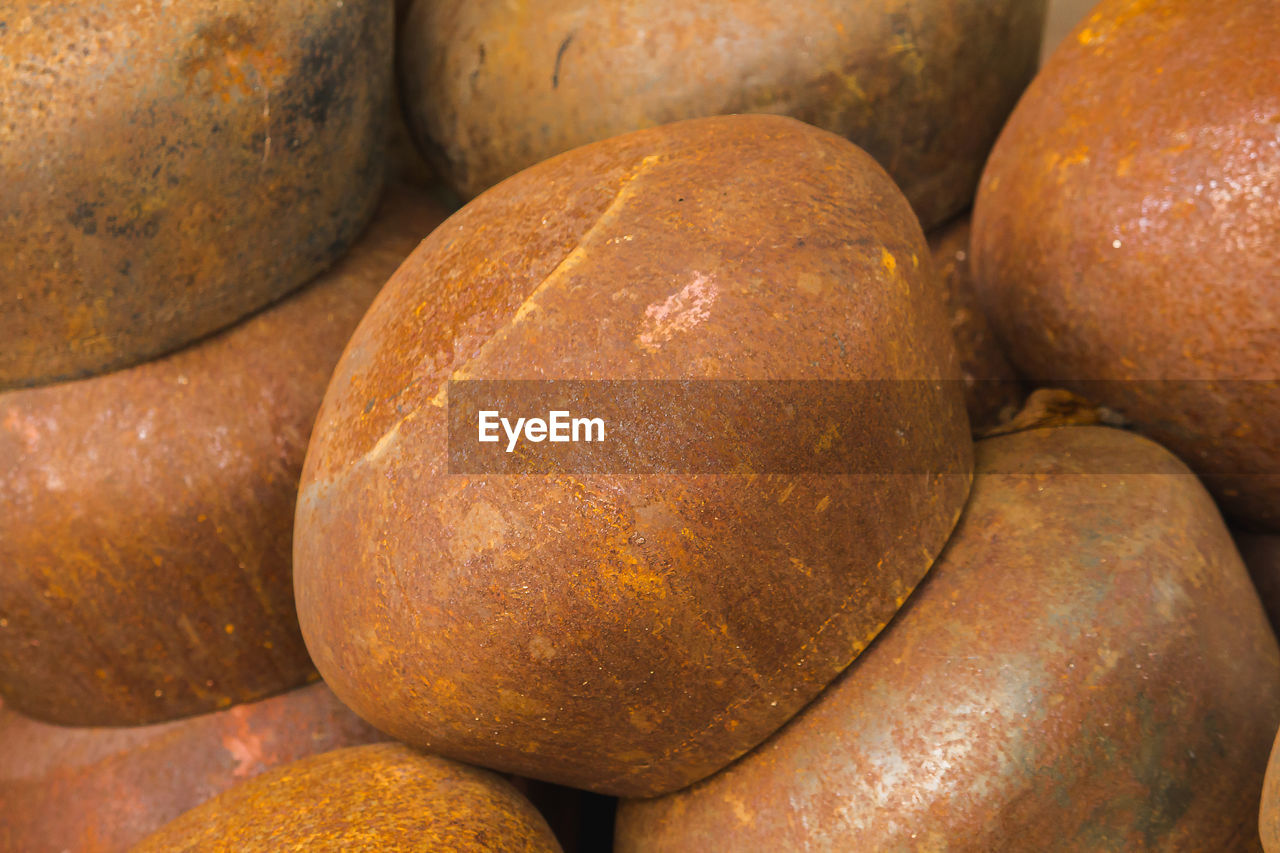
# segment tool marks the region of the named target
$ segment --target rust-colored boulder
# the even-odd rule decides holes
[[[188,810],[243,781],[273,767],[330,750],[381,740],[382,736],[343,706],[323,684],[315,684],[266,700],[173,722],[127,728],[71,728],[37,723],[8,710],[0,711],[0,850],[39,853],[124,851]]]
[[[0,25],[0,291],[0,389],[77,378],[138,363],[229,325],[309,280],[338,259],[370,219],[381,189],[387,109],[391,92],[393,8],[386,0],[262,3],[239,0],[141,0],[125,4],[6,2]]]
[[[960,360],[966,404],[973,430],[977,433],[1008,420],[1018,411],[1024,396],[1024,390],[995,336],[974,292],[970,261],[970,221],[967,215],[929,234],[928,238],[936,272],[942,285]]]
[[[971,448],[953,344],[921,231],[906,201],[872,159],[843,139],[784,117],[740,116],[694,120],[618,137],[545,162],[464,207],[430,237],[388,283],[353,337],[326,396],[304,467],[295,538],[295,582],[300,620],[313,659],[336,693],[362,716],[399,739],[471,763],[605,793],[653,794],[683,786],[716,770],[785,722],[865,647],[924,575],[956,521],[968,489]],[[904,451],[912,470],[693,474],[698,458],[676,456],[662,473],[628,474],[617,469],[499,476],[452,471],[448,450],[448,382],[463,379],[881,380],[886,393],[913,380],[936,380],[937,392],[866,405],[843,440],[887,454]],[[625,411],[635,421],[668,416],[659,406]]]
[[[1280,626],[1280,535],[1252,534],[1237,534],[1236,541],[1245,564],[1249,571],[1273,626]]]
[[[1208,3],[1192,0],[1104,0],[1080,25],[1044,67],[1009,120],[985,170],[973,220],[974,278],[982,305],[1018,370],[1036,382],[1062,385],[1117,411],[1183,458],[1203,479],[1228,516],[1245,525],[1280,533],[1280,132],[1280,15],[1272,2]]]
[[[537,810],[506,781],[489,772],[418,752],[398,744],[375,744],[329,752],[276,769],[237,786],[175,820],[134,848],[136,853],[223,850],[268,853],[284,850],[331,851],[369,850],[406,851],[557,851],[561,849]]]
[[[886,631],[825,693],[767,742],[724,771],[687,790],[656,800],[623,802],[619,812],[617,851],[704,850],[1256,850],[1257,807],[1269,745],[1280,722],[1280,652],[1214,502],[1181,462],[1147,439],[1105,427],[1072,427],[1020,433],[979,442],[973,491],[964,516],[935,567]]]
[[[990,145],[1036,67],[1046,0],[861,0],[835,0],[731,2],[727,0],[620,0],[606,4],[575,0],[539,0],[512,5],[501,0],[415,0],[405,22],[398,65],[412,127],[422,142],[436,148],[442,171],[464,197],[472,197],[502,179],[555,154],[621,133],[693,117],[735,113],[771,113],[791,116],[850,138],[889,170],[928,228],[967,208]]]
[[[346,341],[380,286],[444,214],[415,195],[391,197],[371,231],[338,266],[301,292],[227,331],[161,359],[100,377],[0,394],[0,670],[0,693],[7,705],[31,717],[71,725],[130,725],[161,721],[264,697],[304,682],[313,671],[296,624],[290,568],[293,508],[306,443],[328,379]]]

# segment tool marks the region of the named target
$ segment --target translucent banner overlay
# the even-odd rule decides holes
[[[448,383],[449,473],[454,474],[939,474],[966,471],[967,454],[944,413],[960,411],[964,383],[946,380],[782,381],[710,380],[462,380]],[[1078,382],[1072,389],[1093,400],[1200,399],[1216,394],[1224,403],[1262,393],[1280,394],[1280,381],[1204,381]],[[1257,471],[1230,460],[1201,459],[1196,466],[1200,473],[1247,475]],[[1097,473],[1145,473],[1111,459]],[[1109,422],[1124,422],[1122,413]]]

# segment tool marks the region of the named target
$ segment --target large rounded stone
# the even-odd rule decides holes
[[[1016,367],[1036,382],[1060,384],[1116,410],[1183,458],[1204,480],[1227,514],[1242,523],[1280,533],[1280,132],[1280,15],[1272,2],[1213,4],[1189,0],[1104,0],[1045,65],[1012,116],[986,166],[975,209],[973,229],[975,280],[981,301]]]
[[[180,817],[136,846],[135,853],[222,850],[268,853],[284,850],[330,851],[371,850],[461,851],[486,850],[537,853],[557,853],[561,849],[540,814],[508,783],[492,773],[417,752],[399,744],[376,744],[333,751],[278,768],[240,785]]]
[[[978,443],[977,473],[966,513],[929,576],[884,633],[825,693],[767,742],[721,773],[687,790],[655,800],[622,803],[616,849],[622,853],[668,850],[1256,850],[1257,812],[1267,751],[1280,720],[1280,651],[1214,502],[1184,466],[1163,448],[1131,434],[1094,426],[1029,431]]]
[[[680,787],[716,770],[785,722],[865,647],[924,575],[957,519],[968,489],[971,447],[953,344],[922,233],[905,199],[871,158],[839,137],[783,117],[737,116],[677,123],[588,146],[530,169],[468,205],[433,234],[388,284],[354,335],[325,398],[304,470],[295,537],[295,584],[302,630],[317,666],[338,695],[373,724],[407,742],[472,763],[606,793],[651,794]],[[858,409],[841,441],[912,464],[880,471],[697,473],[700,457],[674,455],[662,474],[595,469],[559,474],[495,475],[452,471],[449,450],[449,381],[461,378],[571,380],[818,380],[885,391]],[[622,409],[627,423],[670,420],[662,402]],[[749,434],[770,415],[753,410],[738,426]]]
[[[389,200],[370,232],[337,267],[300,292],[225,332],[163,358],[105,376],[0,394],[0,638],[0,693],[9,706],[32,717],[72,725],[128,725],[155,722],[257,699],[302,683],[313,671],[296,623],[290,567],[293,511],[304,451],[329,376],[358,320],[389,275],[445,213],[417,196],[396,194]]]
[[[526,167],[574,147],[633,130],[693,117],[737,113],[774,113],[793,117],[845,136],[868,151],[892,174],[928,228],[968,207],[982,165],[1004,119],[1035,71],[1046,0],[834,0],[730,2],[726,0],[625,0],[602,4],[578,0],[536,0],[532,2],[415,0],[404,25],[400,66],[411,123],[421,141],[436,148],[442,171],[467,198]]]
[[[236,0],[142,0],[126,4],[13,0],[0,13],[0,318],[0,389],[81,377],[135,364],[227,326],[307,281],[337,260],[369,220],[381,189],[385,125],[391,91],[393,9],[390,0],[301,0],[284,4]]]

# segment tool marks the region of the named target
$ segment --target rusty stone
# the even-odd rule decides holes
[[[432,203],[399,192],[390,198],[369,234],[334,268],[311,286],[223,333],[166,357],[104,376],[0,394],[0,652],[0,693],[9,706],[31,717],[71,725],[131,725],[161,721],[257,699],[302,683],[314,673],[296,624],[290,569],[292,516],[304,451],[328,378],[350,334],[381,285],[444,214]]]
[[[1271,623],[1275,627],[1280,626],[1280,535],[1236,533],[1237,545],[1258,591]]]
[[[223,328],[306,282],[336,261],[369,221],[381,190],[385,126],[392,76],[393,8],[386,0],[278,3],[142,0],[125,7],[18,0],[6,4],[0,24],[0,188],[0,390],[86,376],[139,363]]]
[[[121,853],[188,810],[247,779],[273,768],[317,753],[382,740],[383,736],[343,706],[323,684],[314,684],[270,699],[173,722],[131,728],[70,728],[37,723],[8,710],[0,711],[0,850],[36,853],[72,850],[82,853]]]
[[[1210,497],[1181,461],[1141,436],[1101,427],[1070,427],[1026,432],[978,442],[974,488],[964,516],[938,562],[890,626],[838,681],[770,740],[718,775],[674,795],[619,806],[617,852],[669,850],[1256,850],[1257,810],[1268,748],[1280,721],[1280,651],[1226,529]]]
[[[421,753],[399,744],[376,744],[343,749],[305,759],[271,771],[239,785],[172,822],[134,848],[137,853],[218,850],[270,853],[285,849],[325,851],[369,850],[512,851],[560,851],[560,847],[537,810],[507,782],[490,772]]]
[[[1038,382],[1063,385],[1118,411],[1187,461],[1200,474],[1227,514],[1242,525],[1280,533],[1280,92],[1280,17],[1269,3],[1206,4],[1195,0],[1104,0],[1047,63],[1011,117],[987,165],[975,208],[972,243],[979,299],[1018,371]]]
[[[616,474],[484,476],[448,473],[447,391],[449,379],[958,379],[957,361],[923,235],[904,197],[869,156],[838,136],[781,117],[739,116],[692,120],[599,142],[527,170],[455,213],[397,272],[362,321],[335,373],[309,449],[296,513],[295,588],[301,625],[315,663],[337,694],[361,715],[399,739],[457,759],[603,793],[652,794],[681,787],[719,768],[785,722],[866,646],[926,572],[958,518],[970,481],[971,445],[959,382],[916,404],[867,408],[853,440],[871,448],[907,447],[925,473],[759,475]],[[646,409],[636,420],[666,416]]]
[[[516,172],[556,154],[624,132],[700,116],[736,113],[786,114],[844,136],[870,152],[895,177],[926,227],[937,225],[969,206],[982,165],[1001,125],[1036,70],[1046,0],[881,0],[853,3],[836,0],[732,2],[717,0],[593,3],[586,0],[538,0],[534,2],[416,0],[406,19],[398,65],[412,128],[422,144],[435,148],[441,174],[467,199]]]
[[[964,385],[966,406],[975,435],[1008,420],[1019,410],[1025,394],[1017,376],[1000,346],[977,300],[972,279],[970,261],[970,221],[967,215],[927,235],[935,269],[941,282],[956,342]]]

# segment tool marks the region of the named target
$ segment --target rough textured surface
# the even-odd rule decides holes
[[[1280,535],[1237,534],[1236,541],[1243,559],[1249,571],[1273,626],[1280,626]]]
[[[496,853],[561,850],[546,824],[531,804],[506,782],[492,773],[421,753],[399,744],[378,744],[335,751],[279,768],[238,786],[175,820],[134,849],[138,852],[233,851],[272,853],[279,851],[492,851]]]
[[[976,434],[1007,420],[1016,413],[1025,395],[1023,388],[994,335],[987,318],[978,304],[973,284],[970,263],[970,219],[966,216],[930,233],[929,240],[935,270],[942,284],[959,356],[965,391],[965,400],[972,428]]]
[[[1172,455],[1143,438],[1106,428],[1073,427],[1021,433],[979,442],[973,494],[956,532],[928,577],[888,628],[836,683],[769,741],[722,773],[686,791],[656,800],[623,802],[619,818],[617,851],[700,850],[1256,850],[1257,807],[1268,748],[1280,719],[1280,658],[1274,637],[1216,508],[1201,486]]]
[[[1197,469],[1227,514],[1248,525],[1280,532],[1280,50],[1280,15],[1272,2],[1216,4],[1187,0],[1104,0],[1051,58],[1012,116],[988,162],[972,225],[975,280],[982,304],[1016,367],[1034,381],[1062,384],[1121,412]]]
[[[226,326],[307,281],[339,258],[370,218],[381,187],[385,125],[391,86],[393,8],[389,0],[306,0],[261,4],[242,0],[142,0],[124,5],[97,1],[13,0],[0,13],[0,293],[0,389],[79,377],[137,363]]]
[[[306,459],[295,536],[295,585],[302,628],[315,662],[337,694],[372,723],[406,742],[486,766],[606,793],[655,793],[680,787],[719,768],[783,723],[864,648],[919,581],[946,540],[967,494],[971,450],[954,349],[921,230],[901,194],[870,158],[840,138],[786,118],[753,116],[688,121],[588,146],[530,169],[454,214],[397,272],[366,315],[333,376]],[[900,408],[869,406],[857,440],[872,448],[908,447],[922,470],[952,473],[858,475],[446,476],[446,380],[460,377],[515,379],[948,379],[942,393]]]
[[[426,201],[399,193],[390,199],[372,230],[336,268],[299,293],[217,336],[153,362],[100,377],[0,394],[0,647],[0,693],[11,707],[33,717],[73,725],[123,725],[156,722],[263,697],[301,683],[313,672],[295,621],[290,569],[292,515],[304,450],[328,379],[344,344],[383,282],[444,215]]]
[[[6,709],[0,713],[0,850],[27,853],[106,853],[125,850],[181,814],[229,788],[268,769],[318,753],[379,740],[383,737],[342,705],[323,684],[315,684],[273,698],[175,722],[128,728],[68,728],[34,722]]]
[[[927,228],[968,207],[981,167],[1002,123],[1036,68],[1045,0],[835,0],[732,2],[728,0],[623,0],[606,4],[575,0],[477,0],[468,3],[415,0],[405,24],[399,67],[412,127],[422,142],[435,144],[443,173],[468,198],[519,170],[571,148],[628,131],[699,116],[735,113],[772,113],[792,116],[849,138],[875,156],[901,186]]]

